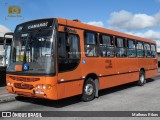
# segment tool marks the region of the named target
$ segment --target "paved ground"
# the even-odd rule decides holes
[[[8,93],[8,91],[7,91],[5,86],[1,87],[0,88],[0,104],[5,102],[7,102],[14,101],[16,96],[16,95]],[[1,106],[2,105],[0,105],[0,106]]]
[[[159,93],[160,89],[160,73],[158,76],[154,78],[149,80],[143,87],[137,86],[134,84],[130,84],[124,85],[101,91],[100,93],[100,97],[90,102],[81,102],[79,96],[73,97],[71,98],[58,101],[43,100],[39,99],[35,99],[16,97],[17,100],[15,101],[5,103],[1,103],[0,106],[0,111],[85,111],[135,111],[160,111],[160,97]],[[82,118],[71,118],[74,119],[84,119]],[[126,120],[130,119],[129,118],[125,118]],[[135,118],[130,118],[131,119],[137,119]],[[69,118],[64,118],[66,119],[71,119]],[[153,118],[155,119],[153,120],[157,119],[159,118]],[[110,119],[114,119],[112,118],[107,118]],[[52,118],[48,118],[46,119],[50,119]],[[64,119],[63,118],[59,118],[62,119]]]

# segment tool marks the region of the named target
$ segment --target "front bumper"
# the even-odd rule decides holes
[[[57,78],[55,77],[33,76],[27,76],[11,75],[7,74],[6,77],[6,84],[7,84],[6,88],[9,93],[16,94],[22,96],[38,98],[41,98],[55,100],[59,99],[57,97],[57,89],[56,84],[57,86],[56,82],[57,84]],[[50,89],[41,89],[43,88],[38,89],[37,86],[37,85],[41,85],[44,84],[51,85]]]

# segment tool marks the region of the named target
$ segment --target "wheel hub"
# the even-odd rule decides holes
[[[93,92],[93,85],[92,84],[88,84],[84,87],[86,88],[84,89],[86,94],[89,95],[91,95]]]
[[[144,77],[143,73],[140,77],[140,81],[143,83],[145,78]]]

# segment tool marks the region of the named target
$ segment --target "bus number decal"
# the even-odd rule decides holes
[[[70,33],[77,33],[77,31],[76,30],[65,27],[64,26],[64,31]]]
[[[107,68],[105,69],[112,68],[112,61],[111,60],[107,60],[104,62],[108,64],[104,67]]]

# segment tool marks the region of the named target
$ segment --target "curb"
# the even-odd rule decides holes
[[[10,102],[11,101],[15,101],[17,99],[15,97],[17,96],[13,94],[14,95],[10,94],[2,94],[4,95],[0,95],[0,104],[3,103]]]

